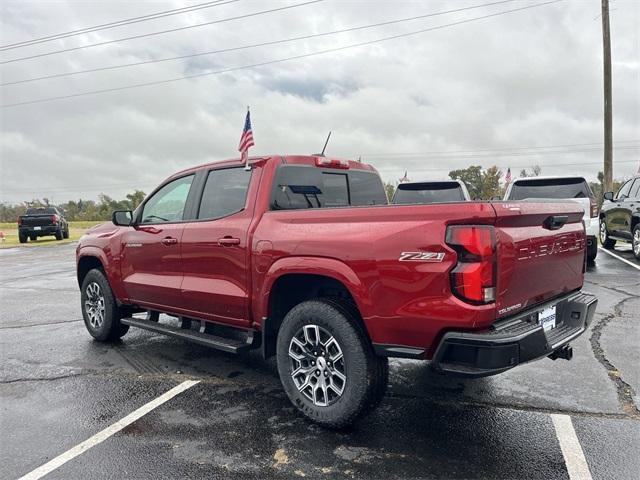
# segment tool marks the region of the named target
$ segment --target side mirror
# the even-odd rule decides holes
[[[614,200],[614,193],[610,191],[609,192],[605,192],[603,196],[605,200],[612,201]]]
[[[114,211],[112,215],[112,221],[114,225],[121,226],[132,226],[133,222],[133,215],[132,211],[128,210],[123,210],[121,211]]]

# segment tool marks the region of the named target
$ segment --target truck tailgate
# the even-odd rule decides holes
[[[581,288],[583,283],[586,240],[581,206],[574,202],[562,203],[541,201],[512,203],[506,202],[496,202],[492,204],[496,212],[497,270],[497,290],[496,301],[497,315],[501,317],[562,294]]]
[[[52,225],[52,215],[31,215],[27,216],[21,216],[21,224],[28,227],[39,226],[47,226]]]

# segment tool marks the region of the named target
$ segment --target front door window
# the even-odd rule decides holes
[[[172,223],[179,222],[184,219],[184,212],[189,192],[194,176],[190,175],[175,180],[165,185],[152,196],[144,205],[140,223],[145,224]]]

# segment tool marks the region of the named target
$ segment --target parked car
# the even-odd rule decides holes
[[[399,184],[394,194],[392,201],[393,204],[424,204],[448,202],[463,201],[469,201],[470,197],[466,186],[463,181],[455,180],[444,180],[442,181],[433,181],[402,183]]]
[[[597,255],[598,215],[598,206],[595,196],[584,177],[578,176],[541,176],[539,177],[528,177],[514,179],[508,186],[504,196],[504,201],[547,199],[552,199],[556,201],[573,201],[579,203],[583,208],[584,212],[583,219],[585,226],[587,238],[587,258],[588,262],[594,262]]]
[[[65,238],[69,238],[69,226],[62,212],[55,207],[36,207],[34,208],[28,208],[25,215],[19,216],[17,221],[18,225],[19,243],[26,243],[28,239],[35,241],[38,237],[45,236],[54,236],[58,240]]]
[[[640,174],[624,183],[615,195],[611,192],[606,192],[600,213],[600,241],[605,248],[612,249],[618,241],[632,244],[633,253],[636,259],[640,261]]]
[[[112,223],[93,228],[81,239],[77,248],[77,277],[85,326],[93,337],[102,342],[122,337],[133,326],[235,353],[260,348],[265,358],[275,356],[282,385],[293,405],[305,416],[326,427],[346,426],[378,405],[384,395],[388,374],[388,356],[428,360],[441,372],[474,377],[493,375],[542,357],[571,359],[569,342],[583,333],[592,319],[597,299],[582,291],[586,242],[580,205],[569,202],[557,203],[470,202],[426,205],[388,205],[382,181],[371,165],[316,156],[276,156],[252,159],[248,171],[239,159],[204,165],[179,172],[162,183],[135,211],[115,211]]]

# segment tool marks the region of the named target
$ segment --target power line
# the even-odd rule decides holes
[[[145,189],[146,187],[153,188],[158,185],[161,180],[154,184],[152,183],[139,184],[134,186],[129,182],[123,183],[103,184],[99,186],[91,187],[92,186],[78,187],[77,184],[65,186],[61,185],[51,188],[46,188],[42,189],[38,188],[31,188],[12,190],[3,190],[2,194],[23,194],[34,193],[40,190],[43,190],[49,193],[80,192],[100,192],[106,188],[113,189],[117,188],[134,189]]]
[[[318,51],[289,57],[219,70],[200,73],[163,80],[127,85],[123,86],[77,93],[46,98],[0,105],[0,108],[7,108],[73,98],[85,96],[164,84],[190,79],[233,72],[241,70],[266,66],[309,57],[331,53],[401,38],[409,37],[423,33],[442,29],[520,11],[539,7],[560,2],[565,0],[552,0],[540,3],[494,13],[450,23],[386,37],[382,37],[377,39]]]
[[[490,6],[501,4],[515,2],[520,0],[503,0],[499,1],[443,11],[399,19],[326,32],[295,37],[229,48],[158,59],[149,60],[111,66],[99,67],[91,69],[55,74],[2,83],[0,83],[0,86],[6,86],[19,84],[48,79],[71,76],[81,74],[125,68],[144,65],[196,57],[242,50],[259,47],[268,46],[338,34],[373,28],[412,21],[415,20]]]
[[[598,162],[589,162],[567,163],[557,163],[540,166],[543,168],[551,168],[571,166],[603,165],[599,160]],[[423,167],[415,169],[408,168],[411,172],[432,171],[450,171],[461,167],[450,166],[442,168],[437,167],[433,168],[427,168]],[[390,171],[403,171],[407,169],[407,165],[400,167],[394,167],[390,166],[386,167],[376,167],[377,170]],[[514,168],[523,168],[530,167],[530,164],[522,164],[518,165],[510,164],[504,164],[500,165],[490,165],[501,168],[505,168],[509,167]],[[616,164],[625,163],[633,163],[638,161],[636,160],[616,160]]]
[[[70,187],[58,186],[53,188],[39,189],[36,187],[28,189],[14,190],[3,190],[2,194],[17,195],[24,195],[34,193],[40,190],[46,192],[40,196],[50,193],[58,194],[68,192],[88,192],[92,193],[99,192],[103,192],[106,188],[137,189],[137,190],[144,189],[149,186],[148,190],[154,188],[163,180],[158,180],[157,184],[141,184],[133,185],[129,182],[125,183],[104,184],[99,186],[91,187],[92,186],[77,187],[77,183],[69,186]],[[596,165],[601,165],[601,162],[581,162],[577,163],[557,163],[550,165],[543,165],[542,168],[552,168],[569,166]],[[409,169],[414,172],[429,171],[449,171],[460,167],[451,166],[443,168],[427,168]],[[387,171],[396,170],[405,170],[407,166],[399,167],[387,166],[389,167],[377,167],[377,170]],[[515,164],[494,165],[503,168],[509,167],[516,168],[524,168],[532,166],[528,164],[513,165]],[[616,160],[616,163],[623,164],[636,162],[638,160]]]
[[[142,22],[190,12],[237,2],[241,0],[217,0],[204,3],[155,13],[107,23],[46,36],[20,42],[0,46],[0,51],[5,51],[22,47],[29,46],[79,35],[93,32]]]
[[[516,147],[483,148],[482,149],[464,150],[429,151],[425,152],[404,152],[374,153],[359,153],[354,156],[366,156],[370,157],[381,156],[387,156],[391,155],[395,156],[408,155],[437,154],[460,153],[468,153],[487,152],[511,150],[524,150],[539,149],[560,148],[571,147],[594,146],[599,146],[605,144],[602,142],[597,142],[595,143],[587,143],[565,144],[556,145],[538,146]],[[613,143],[617,144],[630,143],[640,143],[640,139],[635,140],[618,140]]]
[[[399,155],[389,154],[361,155],[364,158],[419,158],[438,159],[469,158],[490,158],[532,156],[559,155],[576,154],[580,153],[601,152],[603,148],[591,148],[587,149],[562,150],[548,151],[522,152],[507,152],[471,154],[438,155],[419,153]],[[636,146],[625,146],[615,147],[615,150],[640,150],[640,145]]]
[[[532,149],[545,149],[563,147],[590,146],[593,145],[603,145],[602,141],[595,143],[585,143],[567,144],[555,145],[533,146],[511,147],[500,147],[492,149],[478,148],[471,150],[455,150],[424,152],[422,153],[430,153],[434,154],[441,153],[478,153],[490,151],[519,150],[517,151]],[[129,182],[117,182],[115,183],[103,184],[97,188],[126,186],[131,186]],[[61,185],[57,186],[52,190],[61,190],[71,188],[77,186],[77,184]],[[618,140],[613,143],[620,144],[640,142],[640,140]],[[559,163],[548,166],[561,166],[576,165],[575,163]],[[632,162],[635,160],[620,160],[621,163],[627,163]],[[33,190],[29,189],[13,190],[15,191],[23,191],[28,192]],[[358,155],[352,155],[347,158],[356,158]],[[368,157],[373,157],[375,154],[367,154]],[[567,153],[573,153],[573,151],[568,151]],[[79,191],[83,190],[82,186]]]
[[[38,54],[1,61],[0,64],[7,64],[25,60],[43,57],[61,53],[80,50],[100,46],[131,40],[143,38],[174,32],[232,21],[256,16],[295,8],[321,2],[326,0],[311,0],[306,2],[250,13],[207,22],[154,32],[116,39],[90,44]]]

